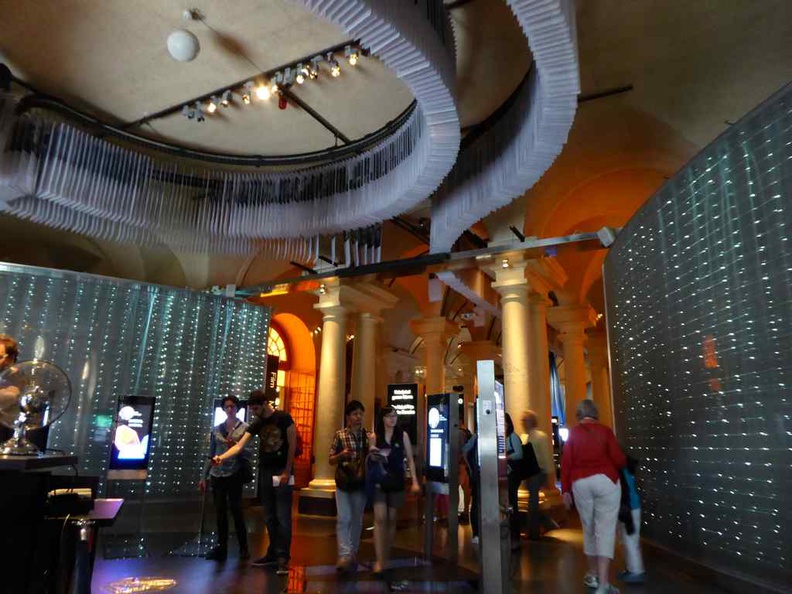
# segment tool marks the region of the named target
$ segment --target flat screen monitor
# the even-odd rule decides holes
[[[442,483],[446,483],[448,479],[448,463],[447,459],[449,439],[449,407],[452,396],[448,394],[427,395],[427,429],[426,474],[427,480]]]
[[[114,470],[147,470],[150,452],[150,442],[153,424],[155,402],[155,398],[150,396],[120,396],[118,400],[113,432],[111,456],[109,469]]]
[[[214,427],[220,424],[226,420],[227,416],[222,407],[222,399],[216,398],[214,401],[214,405],[212,427]],[[248,405],[246,400],[241,401],[236,415],[239,420],[243,422],[247,422]]]

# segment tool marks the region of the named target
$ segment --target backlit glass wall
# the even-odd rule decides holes
[[[157,397],[146,494],[157,496],[193,495],[208,452],[214,397],[228,394],[243,395],[264,385],[269,308],[209,294],[76,273],[0,264],[0,331],[16,338],[20,344],[20,360],[36,358],[52,361],[64,370],[72,382],[72,401],[66,414],[50,428],[49,446],[79,456],[79,473],[105,476],[109,457],[112,424],[118,395],[145,395]],[[126,490],[140,487],[129,483]]]
[[[662,187],[635,216],[618,237],[605,262],[605,280],[617,435],[627,450],[641,460],[640,481],[646,536],[666,547],[713,566],[788,587],[792,582],[791,536],[792,518],[792,205],[792,87],[787,87],[723,134]]]

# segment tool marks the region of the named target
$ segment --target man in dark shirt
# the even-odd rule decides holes
[[[259,436],[259,480],[258,489],[269,537],[269,547],[265,556],[253,562],[255,566],[266,566],[277,565],[277,573],[281,575],[288,574],[288,563],[290,556],[291,536],[291,515],[293,484],[294,482],[292,473],[296,446],[296,429],[292,417],[287,413],[275,409],[271,398],[259,389],[250,393],[248,404],[251,415],[247,431],[237,444],[219,456],[215,456],[214,461],[218,463],[241,452],[253,435]]]

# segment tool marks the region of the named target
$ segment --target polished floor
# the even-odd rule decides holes
[[[237,562],[235,549],[231,549],[228,560],[222,563],[207,561],[198,556],[199,550],[196,534],[184,529],[193,521],[176,513],[163,511],[162,517],[151,516],[139,523],[146,530],[142,538],[126,536],[112,529],[100,542],[93,581],[93,592],[167,591],[194,594],[387,592],[391,591],[464,593],[478,591],[478,548],[472,544],[469,526],[460,527],[459,566],[452,566],[442,560],[447,528],[435,527],[435,556],[429,564],[421,560],[423,526],[418,518],[418,504],[409,506],[398,529],[393,554],[393,566],[386,582],[375,580],[365,564],[375,556],[371,530],[365,528],[360,552],[361,564],[356,575],[341,577],[335,571],[336,548],[333,519],[310,516],[295,517],[290,574],[278,577],[275,572]],[[549,533],[538,542],[525,541],[511,559],[512,591],[529,593],[590,592],[581,582],[585,569],[581,532],[572,517],[566,519],[567,526]],[[646,549],[647,582],[641,586],[619,585],[622,592],[691,594],[725,592],[708,579],[683,568],[674,558]],[[252,553],[257,557],[267,547],[261,526],[260,510],[252,508],[245,513],[252,532]],[[130,582],[128,578],[154,578],[161,580],[156,590],[143,588],[145,584]],[[614,572],[621,567],[620,555],[616,560]],[[367,514],[365,527],[371,527],[371,517]],[[201,542],[201,551],[212,544]],[[206,526],[214,525],[210,517]]]

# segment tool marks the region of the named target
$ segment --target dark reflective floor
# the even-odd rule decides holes
[[[447,528],[434,527],[437,557],[428,565],[421,560],[423,527],[418,519],[416,510],[408,509],[397,533],[393,554],[394,559],[388,582],[374,580],[366,565],[374,556],[371,530],[364,530],[360,553],[361,565],[354,576],[339,576],[335,570],[336,551],[334,519],[305,516],[295,518],[291,568],[289,576],[277,576],[274,571],[254,567],[237,561],[235,548],[230,549],[228,561],[221,563],[207,561],[197,556],[198,541],[176,514],[147,518],[145,538],[142,543],[136,538],[124,538],[110,530],[99,547],[93,582],[93,592],[123,592],[112,586],[125,578],[146,577],[176,580],[176,585],[162,591],[196,594],[211,593],[258,593],[297,592],[303,593],[380,592],[396,591],[465,593],[477,591],[478,560],[476,547],[472,545],[469,526],[460,527],[459,567],[449,565],[440,558],[447,536]],[[570,517],[568,527],[553,531],[537,542],[524,541],[520,550],[512,556],[512,587],[514,592],[546,593],[567,592],[590,592],[581,582],[585,569],[581,533]],[[623,592],[691,594],[723,591],[702,578],[685,571],[676,560],[646,549],[647,582],[641,586],[617,584]],[[251,551],[254,558],[262,554],[267,546],[261,527],[260,509],[247,510],[248,521],[251,527]],[[139,558],[102,558],[136,554],[147,556]],[[615,562],[614,573],[622,567],[619,554]],[[365,527],[371,527],[371,517],[367,514]],[[212,545],[204,542],[202,550]]]

